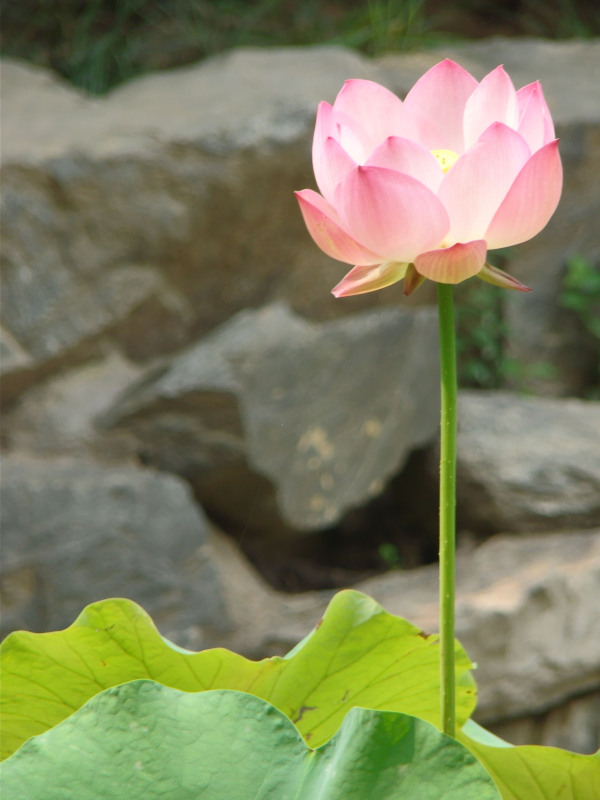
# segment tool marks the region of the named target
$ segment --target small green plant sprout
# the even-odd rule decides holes
[[[378,555],[388,568],[393,569],[402,569],[403,566],[401,557],[398,550],[397,546],[390,542],[382,542],[378,548]]]
[[[574,312],[590,334],[597,340],[600,349],[600,263],[593,264],[585,258],[577,255],[567,260],[566,271],[562,285],[561,304],[566,308]]]

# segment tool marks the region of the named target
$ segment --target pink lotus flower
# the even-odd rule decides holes
[[[356,265],[332,291],[336,297],[375,291],[405,278],[405,293],[410,293],[425,279],[454,285],[474,275],[507,288],[527,289],[515,279],[486,263],[487,250],[523,243],[542,230],[557,207],[562,187],[562,169],[551,117],[538,81],[517,91],[501,65],[478,82],[455,62],[446,59],[422,75],[403,102],[380,84],[364,80],[347,80],[332,106],[324,101],[319,105],[313,144],[313,166],[320,193],[307,189],[296,193],[308,230],[319,248],[335,259]]]

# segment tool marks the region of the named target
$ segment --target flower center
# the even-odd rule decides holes
[[[453,151],[445,149],[431,150],[434,157],[435,157],[444,173],[448,172],[458,159],[458,154]]]

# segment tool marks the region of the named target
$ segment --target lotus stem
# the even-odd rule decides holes
[[[441,727],[444,733],[455,736],[455,557],[456,458],[456,430],[457,384],[455,330],[452,285],[437,283],[439,326],[441,387],[441,426],[439,512],[439,575],[440,579],[439,606],[441,685]]]

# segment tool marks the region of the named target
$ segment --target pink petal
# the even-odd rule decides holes
[[[332,138],[339,142],[343,149],[358,163],[364,163],[371,150],[363,141],[366,138],[359,124],[353,119],[339,112],[335,112],[332,106],[325,102],[321,102],[318,107],[312,148],[313,163],[317,162],[322,156],[321,150],[323,149],[328,138]]]
[[[469,97],[478,87],[477,81],[466,71],[453,61],[447,59],[429,70],[421,77],[409,92],[404,102],[404,107],[415,119],[418,132],[417,139],[426,149],[449,149],[461,154],[464,148],[463,127],[463,116],[465,105]]]
[[[558,150],[558,139],[535,152],[519,173],[491,222],[486,233],[486,240],[490,249],[513,245],[526,241],[543,229],[554,212],[559,202],[562,186],[562,167]]]
[[[330,136],[332,136],[335,128],[335,123],[333,119],[333,107],[328,103],[323,101],[318,104],[315,126],[313,145],[316,140],[318,139],[323,142]]]
[[[444,177],[437,195],[445,206],[450,218],[450,229],[445,242],[449,244],[483,238],[492,219],[521,169],[530,157],[530,151],[524,139],[515,131],[501,123],[496,123],[487,129],[476,144],[464,153]]]
[[[366,162],[366,166],[376,166],[389,168],[412,176],[436,193],[444,174],[437,161],[431,152],[412,140],[395,137],[388,137],[373,153]]]
[[[392,135],[412,138],[416,133],[412,119],[406,112],[400,99],[388,89],[372,81],[357,79],[346,80],[334,103],[334,111],[354,119],[361,127],[364,137],[363,142],[369,151],[375,149],[383,140]]]
[[[423,253],[416,258],[415,265],[418,272],[431,280],[442,283],[454,284],[459,283],[477,274],[485,264],[486,252],[486,241],[478,240],[462,244],[456,244],[452,247],[439,249]]]
[[[406,263],[387,262],[376,266],[355,266],[334,288],[331,293],[336,297],[342,297],[367,293],[386,287],[401,280],[405,275],[408,267]]]
[[[334,138],[328,137],[323,145],[313,146],[313,167],[317,184],[322,194],[330,203],[333,199],[333,193],[337,185],[357,166],[355,162]]]
[[[478,87],[469,98],[465,106],[464,123],[465,146],[470,147],[493,122],[502,122],[508,126],[516,129],[518,124],[518,116],[516,94],[513,84],[503,67],[499,66],[483,78]]]
[[[326,254],[335,259],[348,263],[378,264],[382,259],[372,253],[361,245],[345,232],[339,223],[336,211],[316,192],[307,189],[295,193],[307,228],[314,241]]]
[[[380,260],[403,262],[411,262],[419,252],[439,246],[448,229],[448,216],[441,202],[431,190],[411,176],[381,167],[357,167],[337,188],[335,194],[335,206],[339,209],[340,219],[345,229],[352,231],[352,235],[371,251],[380,254]]]
[[[535,82],[524,87],[517,92],[517,99],[519,114],[519,121],[518,130],[528,143],[532,152],[534,152],[544,145],[555,139],[554,125],[539,82]]]

